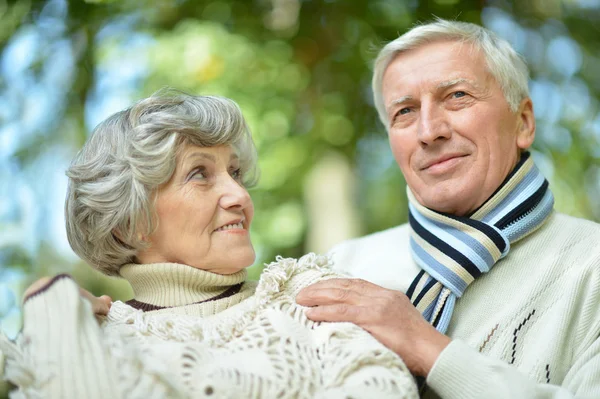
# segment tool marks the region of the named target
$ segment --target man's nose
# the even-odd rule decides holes
[[[437,141],[448,140],[451,136],[451,129],[445,117],[444,110],[438,105],[434,103],[423,103],[421,106],[417,133],[419,141],[424,145],[429,145],[433,144]]]
[[[249,194],[245,187],[238,181],[231,176],[227,175],[221,183],[221,195],[219,201],[219,205],[224,209],[236,209],[234,208],[245,209],[251,204],[251,199]]]

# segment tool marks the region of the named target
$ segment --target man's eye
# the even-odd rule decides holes
[[[404,115],[410,112],[410,108],[403,108],[399,111],[399,115]]]
[[[452,96],[455,98],[460,98],[466,96],[466,93],[463,91],[457,91],[453,93],[452,92]]]

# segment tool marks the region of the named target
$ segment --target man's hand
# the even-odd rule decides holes
[[[399,355],[413,374],[426,377],[439,355],[450,342],[450,338],[440,333],[425,320],[412,304],[406,295],[398,291],[389,290],[360,279],[332,279],[319,282],[303,289],[296,297],[297,304],[314,308],[307,310],[307,317],[314,321],[351,322],[361,327],[370,333],[379,341]]]
[[[101,297],[96,297],[86,290],[80,287],[80,295],[84,298],[88,300],[92,305],[92,309],[96,317],[97,316],[106,316],[111,308],[112,302],[112,297],[105,295],[99,296]]]
[[[96,297],[86,290],[82,288],[79,288],[81,297],[85,298],[91,303],[93,312],[97,316],[103,316],[107,315],[112,304],[112,300],[109,296],[105,295],[98,297]],[[27,288],[24,294],[24,302],[31,296],[45,289],[54,279],[50,277],[42,277]]]

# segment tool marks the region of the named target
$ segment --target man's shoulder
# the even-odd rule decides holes
[[[406,223],[392,228],[357,238],[347,240],[333,247],[329,253],[334,263],[334,268],[349,274],[355,277],[364,279],[385,287],[405,291],[410,283],[419,270],[412,259],[410,251],[409,228]]]
[[[555,211],[549,219],[538,231],[523,239],[523,243],[519,242],[514,249],[521,257],[528,258],[534,257],[539,260],[540,253],[551,257],[552,262],[570,265],[582,271],[600,266],[600,223],[560,213]]]
[[[569,215],[559,212],[554,212],[553,216],[554,218],[553,223],[563,225],[567,227],[576,229],[583,228],[587,230],[593,231],[600,232],[600,223],[595,222],[590,220],[574,216]]]
[[[596,245],[600,242],[600,224],[590,220],[572,216],[558,212],[554,212],[551,218],[544,228],[545,234],[548,238],[559,237],[563,239],[565,243],[575,240],[581,243],[588,243],[593,246],[596,251],[600,253],[600,246]]]
[[[405,222],[404,224],[356,238],[346,240],[338,244],[332,248],[331,253],[342,252],[351,248],[355,250],[362,249],[370,250],[382,246],[386,246],[391,243],[395,243],[396,244],[401,241],[405,241],[408,239],[409,231],[409,225]]]

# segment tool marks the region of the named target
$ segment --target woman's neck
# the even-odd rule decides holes
[[[144,305],[151,305],[151,308],[144,310],[149,310],[188,305],[223,298],[225,294],[233,295],[238,292],[242,282],[246,281],[247,273],[245,269],[230,275],[222,275],[209,272],[181,264],[171,263],[155,263],[153,264],[130,264],[122,266],[119,273],[129,282],[133,289],[136,303],[140,303]]]

